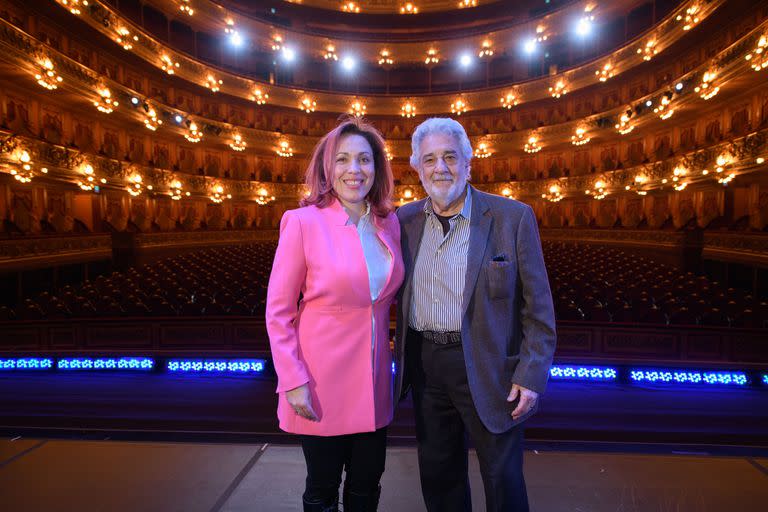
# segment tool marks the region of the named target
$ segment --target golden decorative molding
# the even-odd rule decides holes
[[[291,109],[297,109],[303,96],[309,92],[315,96],[318,111],[329,112],[345,112],[348,108],[348,93],[335,94],[325,91],[314,91],[304,88],[271,85],[253,80],[219,69],[171,49],[122,17],[104,2],[94,0],[92,8],[78,16],[93,28],[114,40],[120,27],[128,27],[131,32],[140,36],[130,51],[159,70],[163,66],[159,56],[168,55],[180,65],[174,72],[175,76],[204,87],[204,79],[212,71],[222,80],[221,92],[235,97],[249,99],[254,88],[258,88],[270,94],[269,103]],[[649,37],[656,41],[656,48],[661,51],[681,38],[686,34],[676,17],[683,13],[690,3],[686,3],[644,35],[615,51],[611,55],[548,77],[540,78],[517,84],[511,83],[504,86],[464,92],[466,101],[473,105],[473,110],[501,109],[498,99],[506,95],[510,86],[517,85],[521,104],[548,98],[547,88],[561,80],[568,82],[570,92],[601,82],[594,72],[603,67],[605,58],[612,62],[615,77],[645,61],[637,51]],[[370,115],[392,115],[399,112],[402,104],[406,99],[411,100],[421,114],[439,114],[447,112],[455,93],[446,94],[395,96],[362,95],[358,98],[365,101]],[[713,0],[701,8],[699,18],[703,20],[722,4],[724,0]],[[378,44],[370,53],[372,62],[377,60],[380,49]],[[306,43],[308,48],[325,48],[325,42]],[[493,34],[483,34],[478,40],[478,45]],[[418,59],[422,60],[422,50]]]

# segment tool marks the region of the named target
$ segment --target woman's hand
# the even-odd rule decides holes
[[[286,392],[286,399],[295,412],[300,416],[311,421],[318,421],[318,418],[312,407],[310,391],[307,384],[302,385]]]

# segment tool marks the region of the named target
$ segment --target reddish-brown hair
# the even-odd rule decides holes
[[[393,209],[391,196],[394,188],[392,169],[386,156],[384,140],[378,130],[368,123],[358,118],[349,117],[342,120],[340,124],[323,137],[314,148],[306,173],[305,182],[309,188],[309,195],[300,201],[301,206],[317,205],[320,209],[329,206],[336,196],[333,186],[333,174],[335,162],[334,158],[341,139],[344,135],[355,134],[362,136],[368,141],[373,152],[374,170],[374,182],[367,196],[372,212],[381,217],[386,217]]]

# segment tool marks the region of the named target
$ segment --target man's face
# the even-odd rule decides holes
[[[441,133],[434,133],[426,136],[421,142],[418,166],[418,171],[421,182],[433,202],[438,204],[440,210],[447,210],[463,195],[469,175],[470,167],[461,155],[458,139],[452,135]]]

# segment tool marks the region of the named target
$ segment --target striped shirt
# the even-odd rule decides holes
[[[463,292],[464,291],[470,231],[471,197],[471,189],[468,185],[465,201],[461,212],[450,218],[450,228],[447,234],[443,235],[443,229],[433,210],[431,200],[425,202],[424,213],[426,217],[422,238],[414,266],[413,283],[413,293],[409,315],[409,326],[418,331],[459,332],[461,328]]]

